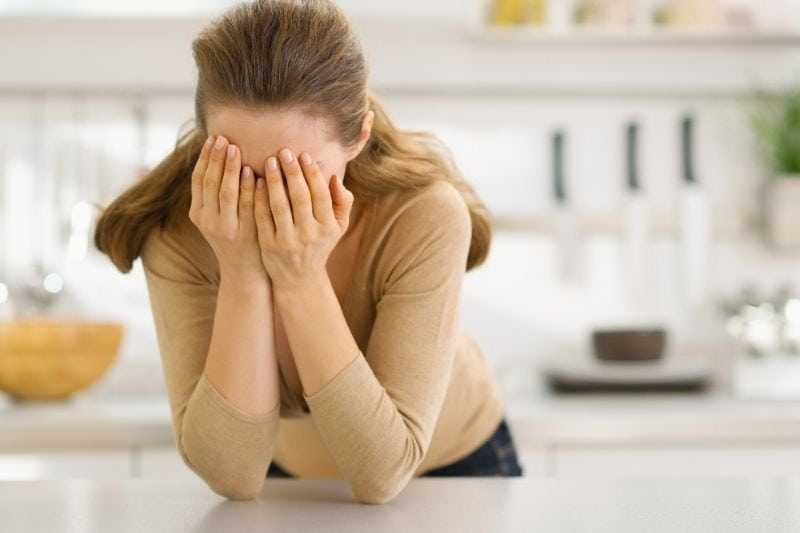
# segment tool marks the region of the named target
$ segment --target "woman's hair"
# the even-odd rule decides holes
[[[97,223],[94,240],[97,249],[106,254],[121,272],[128,273],[153,227],[169,228],[187,221],[191,197],[191,173],[207,135],[206,117],[211,110],[225,106],[236,106],[257,111],[294,109],[328,120],[343,147],[351,147],[357,142],[365,115],[372,109],[375,115],[371,136],[361,153],[347,165],[347,188],[360,198],[381,196],[399,189],[418,189],[439,179],[452,183],[464,198],[471,216],[472,235],[466,270],[482,264],[488,254],[492,231],[489,213],[472,188],[460,175],[449,151],[433,136],[427,132],[399,130],[391,121],[380,102],[367,88],[367,69],[364,56],[354,32],[344,14],[329,0],[259,0],[235,5],[203,29],[191,44],[198,74],[195,98],[195,118],[193,127],[180,136],[172,152],[142,178],[113,201],[103,212]]]

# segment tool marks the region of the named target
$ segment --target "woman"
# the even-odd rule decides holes
[[[484,262],[492,234],[486,209],[430,135],[397,130],[368,89],[364,55],[345,17],[331,2],[276,0],[237,5],[202,31],[192,44],[198,70],[195,129],[183,136],[169,156],[109,206],[98,223],[95,244],[125,273],[138,256],[142,258],[171,408],[176,446],[185,463],[215,491],[231,499],[254,499],[268,475],[345,478],[359,502],[383,503],[397,495],[412,477],[422,475],[521,476],[497,385],[478,345],[459,328],[459,309],[464,272]]]

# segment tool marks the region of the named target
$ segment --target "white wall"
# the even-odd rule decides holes
[[[33,2],[26,0],[3,0],[0,4],[0,13],[47,15],[60,14],[88,16],[213,16],[237,2],[230,0],[173,0],[169,2],[154,0],[118,0],[111,2],[100,0],[40,0]],[[406,0],[402,1],[380,0],[336,0],[337,4],[350,14],[356,16],[409,16],[442,17],[454,20],[472,18],[484,12],[491,0]],[[719,0],[722,7],[750,9],[761,26],[768,29],[792,29],[800,26],[800,5],[794,0]],[[663,4],[666,0],[633,0],[649,5]],[[575,3],[579,0],[554,0],[560,2]]]

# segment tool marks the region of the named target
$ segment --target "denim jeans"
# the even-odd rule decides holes
[[[518,461],[515,446],[505,418],[503,418],[494,433],[482,445],[465,457],[455,462],[432,469],[422,473],[419,477],[468,476],[515,477],[523,476],[523,470]],[[294,477],[283,470],[276,463],[272,462],[267,472],[267,477],[280,477],[289,478]]]

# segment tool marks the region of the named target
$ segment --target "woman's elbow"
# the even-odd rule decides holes
[[[257,476],[233,476],[219,471],[203,463],[199,465],[191,461],[185,449],[179,445],[179,453],[186,466],[205,482],[208,487],[216,493],[230,500],[250,500],[255,499],[261,490],[266,476],[261,477]]]
[[[253,500],[260,494],[263,484],[263,479],[259,481],[248,481],[217,479],[204,479],[208,486],[217,494],[231,500]]]
[[[360,503],[369,504],[382,504],[390,502],[393,499],[404,489],[408,482],[408,479],[402,482],[396,481],[389,481],[385,480],[369,480],[351,484],[352,491],[355,497]]]

